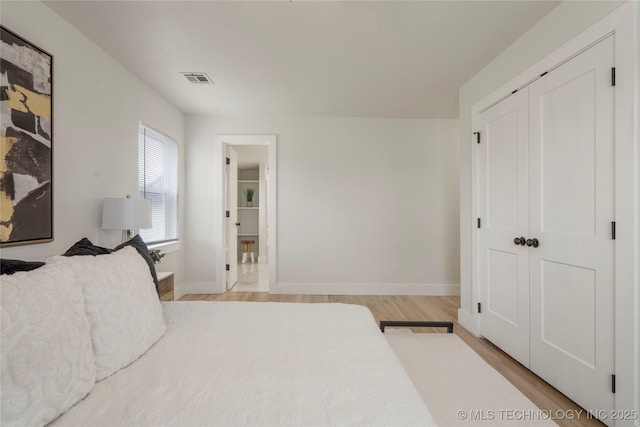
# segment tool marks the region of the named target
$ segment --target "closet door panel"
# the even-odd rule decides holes
[[[545,344],[593,369],[596,364],[596,334],[595,327],[597,320],[596,315],[596,287],[597,279],[595,270],[565,263],[543,260],[541,265],[542,285],[541,293],[542,299],[541,309],[543,322],[541,326],[541,337]],[[564,311],[562,307],[571,307],[571,315]]]
[[[540,173],[539,180],[541,203],[540,228],[544,231],[577,234],[595,234],[595,195],[596,105],[596,95],[593,89],[597,79],[596,70],[590,70],[556,87],[552,87],[539,97],[536,109],[541,120],[539,124],[539,137],[541,142],[538,153]]]
[[[514,244],[514,238],[527,236],[528,227],[528,165],[527,140],[528,136],[527,119],[528,100],[526,88],[482,113],[479,181],[480,193],[480,208],[482,224],[480,231],[480,283],[483,305],[481,318],[481,334],[527,367],[529,360],[529,272],[528,247]]]
[[[614,90],[609,81],[610,70],[613,65],[613,38],[609,37],[530,85],[530,238],[539,240],[539,246],[530,248],[531,341],[531,369],[587,409],[611,409],[613,405],[610,380],[613,369],[613,345],[614,247],[609,226],[614,217],[613,144],[613,102]]]

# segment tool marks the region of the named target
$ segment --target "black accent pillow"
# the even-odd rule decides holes
[[[154,282],[157,290],[159,289],[159,287],[155,265],[149,253],[148,248],[142,238],[138,234],[131,239],[117,246],[113,251],[116,251],[125,247],[130,246],[134,247],[146,262],[148,265]]]
[[[62,256],[93,256],[112,253],[110,249],[98,246],[93,244],[89,239],[85,237],[80,240],[70,247]]]
[[[128,246],[134,247],[148,265],[152,277],[157,291],[159,294],[159,286],[154,263],[150,255],[147,247],[145,243],[139,235],[136,235],[130,240],[119,245],[113,249],[106,248],[95,245],[86,237],[77,242],[68,249],[62,256],[83,256],[90,255],[95,256],[108,254]]]
[[[27,271],[34,270],[46,264],[44,262],[28,261],[9,259],[0,259],[0,274],[5,274],[9,275],[21,271]]]

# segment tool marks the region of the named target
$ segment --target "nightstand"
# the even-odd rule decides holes
[[[158,280],[160,301],[174,301],[174,272],[157,272],[157,276]]]

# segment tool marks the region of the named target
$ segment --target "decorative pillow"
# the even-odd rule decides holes
[[[93,244],[89,239],[85,237],[80,240],[70,247],[62,256],[94,256],[99,255],[108,254],[112,251],[110,249],[98,246]]]
[[[122,368],[130,364],[147,351],[166,331],[161,306],[146,264],[133,247],[125,247],[108,255],[89,257],[52,257],[50,263],[66,263],[71,266],[83,287],[86,313],[90,324],[97,369],[97,381],[105,378]]]
[[[134,247],[143,258],[147,264],[157,290],[159,287],[155,265],[149,254],[148,248],[142,238],[138,234],[130,240],[119,245],[114,250],[95,245],[86,237],[77,242],[68,249],[62,256],[77,256],[92,255],[94,256],[108,254],[128,246]]]
[[[44,265],[44,262],[38,262],[26,261],[10,259],[0,259],[0,274],[5,274],[9,275],[21,271],[30,271],[40,267]]]
[[[96,369],[89,325],[85,310],[82,288],[70,266],[60,264],[42,266],[34,271],[20,272],[2,278],[0,301],[1,331],[1,414],[0,425],[8,426],[44,425],[53,420],[83,398],[93,389],[96,379]]]
[[[158,290],[158,282],[157,275],[154,263],[149,253],[148,248],[143,239],[139,235],[135,235],[132,239],[117,246],[114,250],[115,251],[119,250],[125,247],[130,246],[134,247],[146,262],[148,266],[155,285]]]

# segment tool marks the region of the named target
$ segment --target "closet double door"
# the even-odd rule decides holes
[[[480,324],[481,334],[586,409],[605,410],[614,408],[611,382],[614,371],[614,242],[612,232],[614,217],[614,90],[610,78],[613,61],[613,38],[609,37],[593,46],[482,113],[479,148],[479,203],[480,221],[479,238]]]

